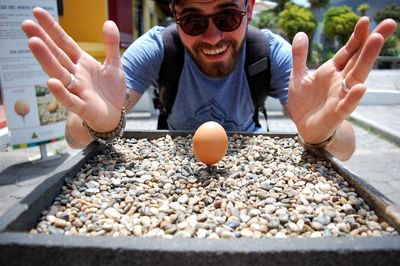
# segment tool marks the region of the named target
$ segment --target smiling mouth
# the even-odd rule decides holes
[[[206,55],[210,55],[212,56],[219,55],[223,54],[228,48],[228,45],[225,45],[219,48],[209,49],[203,49],[202,52]]]

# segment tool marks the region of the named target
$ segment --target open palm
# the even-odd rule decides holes
[[[30,20],[25,21],[21,24],[23,30],[29,38],[29,46],[44,70],[49,75],[48,87],[59,102],[69,110],[81,117],[90,127],[99,132],[106,132],[114,129],[119,120],[125,96],[125,90],[124,75],[121,65],[119,51],[119,34],[118,29],[114,23],[110,21],[106,22],[103,27],[104,42],[106,50],[106,61],[102,64],[86,53],[65,32],[46,11],[40,8],[35,8],[33,12],[40,25]],[[77,82],[75,87],[68,88],[72,75],[76,76]],[[103,122],[107,119],[107,123]]]
[[[335,130],[354,110],[364,94],[366,87],[364,83],[376,59],[380,52],[384,42],[394,31],[397,23],[390,19],[381,22],[372,34],[369,34],[369,21],[368,17],[362,17],[358,22],[352,35],[346,45],[337,52],[333,58],[325,63],[314,72],[309,72],[306,66],[308,39],[304,33],[298,33],[293,40],[293,69],[289,85],[289,100],[287,108],[290,115],[297,127],[299,132],[306,141],[312,143],[318,143],[330,137]],[[343,78],[350,90],[347,94],[342,87]]]

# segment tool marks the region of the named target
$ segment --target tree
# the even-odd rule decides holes
[[[313,33],[317,26],[317,22],[315,16],[311,12],[311,11],[307,9],[294,4],[290,2],[285,4],[285,9],[279,13],[279,18],[278,23],[281,28],[284,32],[287,39],[291,42],[297,32],[302,31],[306,33],[311,40]]]
[[[309,0],[310,8],[315,15],[316,13],[316,11],[320,8],[326,7],[330,2],[330,0]]]
[[[360,16],[365,16],[367,12],[370,8],[370,5],[367,3],[362,3],[364,4],[360,4],[357,9],[358,13],[359,11]]]
[[[350,37],[359,18],[352,10],[349,6],[339,6],[337,7],[332,7],[325,13],[323,23],[324,23],[323,30],[325,36],[329,39],[333,40],[337,39],[340,45],[344,45]]]
[[[374,17],[375,21],[378,23],[387,18],[391,18],[395,20],[398,23],[400,23],[400,6],[398,5],[393,4],[384,7],[376,12],[375,16]],[[397,39],[398,38],[400,38],[400,28],[398,25],[396,32]]]
[[[261,29],[263,28],[267,28],[273,31],[277,32],[279,27],[277,22],[278,20],[277,14],[276,16],[271,10],[267,10],[261,12],[256,16],[252,22],[252,25],[256,27]]]
[[[396,36],[390,36],[386,42],[385,42],[381,52],[380,55],[385,56],[399,56],[400,54],[400,53],[399,49],[395,48],[397,47],[397,41]]]
[[[400,6],[398,5],[393,4],[391,5],[385,6],[385,7],[377,11],[374,17],[375,21],[378,23],[387,18],[391,18],[398,22],[400,22]]]
[[[290,0],[279,0],[275,1],[277,3],[277,6],[272,10],[277,14],[278,14],[284,10],[285,8],[286,3],[292,1]]]

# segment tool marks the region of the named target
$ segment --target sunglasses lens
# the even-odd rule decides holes
[[[212,17],[213,22],[218,29],[218,30],[226,32],[230,32],[236,30],[240,25],[245,12],[236,10],[226,10],[219,12],[214,15],[209,16],[198,14],[194,14],[188,15],[178,19],[179,24],[183,31],[187,34],[192,36],[196,36],[202,34],[207,30],[209,17]]]
[[[194,36],[204,33],[208,26],[208,19],[206,16],[194,14],[195,15],[189,15],[182,18],[180,24],[181,27],[184,32],[189,35]]]
[[[229,10],[221,12],[220,12],[216,14],[213,18],[213,22],[220,31],[228,32],[236,30],[240,25],[243,17],[242,12],[234,10]]]

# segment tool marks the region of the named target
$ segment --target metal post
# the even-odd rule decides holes
[[[42,144],[38,147],[40,147],[40,150],[41,158],[39,159],[44,160],[48,159],[48,157],[46,148],[46,144]]]

